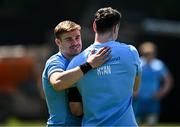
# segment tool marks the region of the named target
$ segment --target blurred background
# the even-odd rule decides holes
[[[180,0],[153,0],[149,1],[141,0],[136,1],[126,0],[56,0],[0,0],[0,125],[6,125],[14,121],[22,122],[27,121],[40,121],[40,125],[45,125],[48,115],[46,105],[43,96],[41,84],[41,74],[46,60],[49,56],[58,51],[54,42],[53,29],[61,20],[72,20],[78,23],[82,26],[82,32],[83,48],[85,48],[91,44],[94,40],[94,34],[92,30],[92,20],[95,12],[102,7],[112,6],[122,13],[122,18],[118,40],[138,47],[142,42],[147,40],[154,41],[158,48],[158,57],[166,63],[174,78],[174,85],[170,93],[162,101],[162,110],[160,118],[160,123],[173,124],[180,124],[180,102],[178,98],[180,97],[179,59],[180,51],[178,47],[178,44],[180,40],[180,8],[179,10]]]

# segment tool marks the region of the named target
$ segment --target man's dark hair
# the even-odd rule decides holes
[[[116,25],[120,23],[121,13],[115,9],[113,9],[110,7],[105,7],[107,8],[102,8],[98,10],[95,14],[95,18],[94,20],[96,24],[96,29],[98,33],[102,33],[106,32],[111,29],[114,25]]]

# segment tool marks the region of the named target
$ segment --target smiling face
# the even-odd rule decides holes
[[[61,35],[59,39],[56,39],[56,43],[59,47],[61,52],[66,58],[70,59],[81,52],[82,48],[82,46],[81,35],[80,30],[76,29],[78,30],[74,30],[67,32],[65,32],[65,33]]]
[[[56,38],[55,41],[59,48],[59,51],[68,59],[72,59],[72,57],[73,57],[81,52],[82,48],[81,33],[80,34],[81,26],[76,23],[72,21],[70,21],[66,20],[68,21],[63,21],[61,22],[55,27],[54,32]]]

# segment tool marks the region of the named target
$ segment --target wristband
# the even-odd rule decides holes
[[[92,66],[87,62],[85,63],[80,65],[80,68],[83,73],[84,74],[85,74],[92,69]]]

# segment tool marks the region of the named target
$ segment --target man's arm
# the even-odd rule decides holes
[[[141,79],[141,75],[136,75],[134,85],[133,94],[135,98],[137,96],[140,83]]]
[[[50,83],[51,83],[55,90],[62,90],[66,89],[70,87],[80,79],[84,74],[81,68],[79,67],[81,66],[78,66],[74,68],[66,71],[60,72],[55,72],[52,74],[51,75],[49,79],[50,79]],[[100,66],[104,63],[111,58],[110,55],[110,53],[111,51],[109,47],[104,47],[95,54],[93,54],[88,57],[87,61],[91,66],[93,68],[99,67]]]
[[[82,98],[80,94],[78,89],[76,88],[78,87],[73,87],[68,89],[68,94],[69,104],[72,114],[76,116],[80,117],[84,114],[83,113]]]
[[[155,99],[159,100],[166,96],[171,89],[173,84],[173,79],[171,74],[169,73],[168,73],[164,76],[163,76],[161,88],[160,89],[154,96]]]

